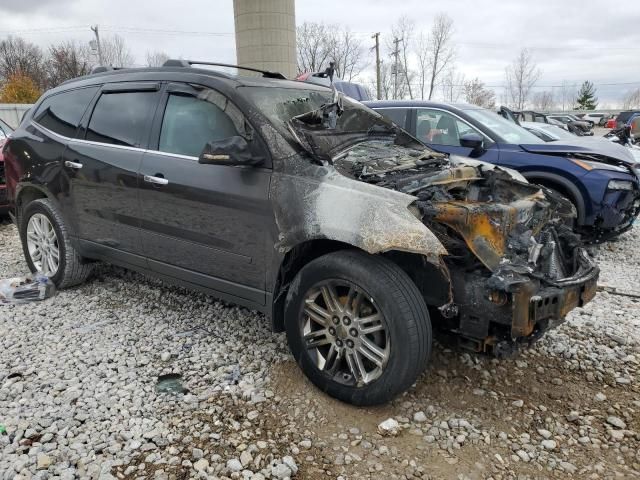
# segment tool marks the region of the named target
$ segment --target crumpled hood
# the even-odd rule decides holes
[[[628,166],[634,166],[636,161],[632,153],[626,148],[612,142],[597,138],[581,138],[570,142],[570,144],[562,140],[540,144],[521,144],[520,147],[527,152],[554,155],[567,155],[576,154],[594,156],[600,161],[607,161],[607,159],[616,163],[623,163]]]

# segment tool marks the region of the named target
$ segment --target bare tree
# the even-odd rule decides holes
[[[33,44],[26,41],[19,37],[10,36],[0,42],[0,80],[4,81],[15,75],[25,75],[32,79],[38,87],[46,87],[46,78],[44,64],[44,56],[40,48]]]
[[[531,52],[526,49],[522,49],[512,64],[505,69],[506,91],[509,105],[521,111],[524,108],[529,98],[532,89],[541,75],[541,71],[537,66],[533,59]]]
[[[91,51],[89,47],[72,41],[67,41],[49,47],[49,54],[46,62],[47,84],[47,88],[52,88],[67,80],[81,76],[90,73],[93,64]]]
[[[475,79],[465,82],[464,87],[464,91],[465,101],[470,104],[477,105],[486,108],[495,108],[495,93],[490,89],[486,88],[483,82],[482,82],[476,77]]]
[[[125,41],[122,37],[116,34],[112,36],[101,39],[101,47],[103,62],[107,65],[115,67],[131,67],[134,63],[134,58]]]
[[[347,81],[351,81],[361,73],[367,65],[365,61],[364,50],[361,42],[347,29],[341,30],[335,28],[332,32],[333,37],[329,43],[333,46],[331,53],[331,58],[335,63],[336,72],[337,76]]]
[[[572,110],[575,104],[578,94],[578,88],[576,84],[570,84],[563,80],[560,90],[559,101],[561,104],[563,112],[566,109]]]
[[[533,105],[536,110],[539,110],[544,112],[553,110],[555,105],[555,100],[554,95],[552,91],[542,91],[534,94],[533,97]]]
[[[334,36],[332,30],[334,28],[323,23],[305,22],[296,28],[297,68],[299,73],[320,71],[328,66],[335,48],[333,44]]]
[[[322,71],[328,67],[330,62],[334,62],[337,76],[350,82],[361,73],[366,66],[364,50],[362,43],[349,29],[342,28],[336,25],[328,25],[323,23],[305,22],[297,28],[296,36],[297,54],[297,65],[298,73]]]
[[[392,27],[392,37],[399,40],[398,45],[398,56],[397,67],[398,71],[395,72],[397,85],[396,90],[400,84],[404,84],[403,90],[404,92],[406,87],[406,93],[397,98],[402,98],[408,93],[409,98],[414,99],[412,87],[412,82],[415,75],[412,69],[409,68],[408,59],[409,53],[412,49],[414,22],[406,16],[401,16]],[[391,52],[395,51],[395,45],[393,42],[388,44],[388,47]]]
[[[146,56],[146,60],[147,66],[152,67],[160,67],[170,58],[169,55],[164,52],[160,51],[147,51]]]
[[[441,87],[444,100],[448,102],[457,102],[462,94],[464,93],[464,86],[466,85],[464,73],[457,73],[454,65],[444,73],[441,83]]]
[[[455,48],[453,44],[453,21],[447,14],[441,13],[436,16],[433,22],[427,45],[428,57],[428,63],[430,74],[429,94],[427,99],[431,99],[438,81],[441,75],[455,58]]]
[[[627,110],[632,109],[640,108],[640,88],[632,91],[626,94],[623,100],[623,109]]]

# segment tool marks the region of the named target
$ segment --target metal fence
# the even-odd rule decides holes
[[[0,118],[12,127],[15,128],[18,126],[21,120],[24,113],[32,107],[32,104],[0,104]]]

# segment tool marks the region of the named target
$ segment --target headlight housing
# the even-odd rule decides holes
[[[596,169],[622,172],[629,173],[629,171],[626,167],[600,162],[573,158],[569,158],[570,161],[575,164],[588,171]]]
[[[611,190],[633,190],[634,186],[632,181],[622,180],[610,180],[608,184],[608,189]]]

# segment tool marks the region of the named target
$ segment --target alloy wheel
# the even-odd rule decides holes
[[[315,285],[306,295],[301,320],[301,326],[304,345],[318,369],[332,376],[334,380],[343,384],[358,387],[373,382],[382,374],[388,362],[390,354],[390,340],[386,320],[372,297],[359,287],[349,281],[332,279],[323,281]]]
[[[51,277],[58,271],[60,260],[60,251],[58,239],[54,227],[44,214],[36,213],[29,218],[27,227],[26,238],[28,251],[32,262],[37,271]]]

